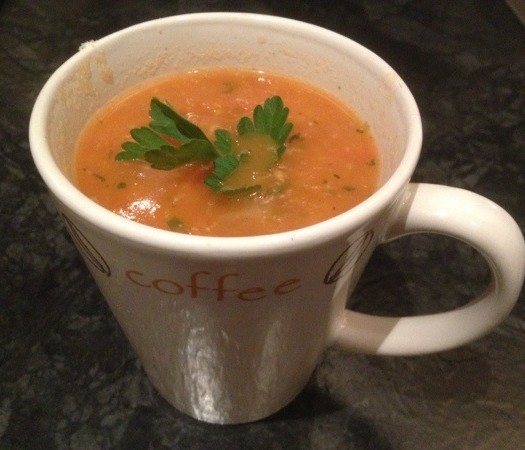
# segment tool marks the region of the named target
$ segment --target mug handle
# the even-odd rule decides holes
[[[517,301],[523,283],[525,270],[525,242],[519,227],[510,215],[495,203],[475,193],[461,189],[439,185],[410,183],[400,207],[395,213],[382,241],[384,243],[410,234],[424,232],[446,235],[462,241],[479,251],[490,267],[491,281],[485,292],[465,305],[446,312],[410,317],[392,317],[376,316],[345,310],[336,326],[333,345],[344,350],[372,354],[395,355],[414,355],[447,350],[464,344],[483,336],[505,319]]]

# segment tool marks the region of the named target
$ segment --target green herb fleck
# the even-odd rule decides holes
[[[355,187],[351,185],[345,185],[344,184],[343,189],[346,191],[350,192],[355,190]]]
[[[228,81],[223,84],[223,93],[227,93],[226,94],[230,93],[235,89],[235,85],[234,81]]]
[[[169,229],[172,231],[180,231],[184,229],[184,225],[182,221],[178,218],[175,217],[168,220],[167,224]]]
[[[359,133],[364,133],[368,131],[369,131],[370,126],[369,126],[368,122],[365,121],[360,127],[356,128],[356,131]]]
[[[303,139],[300,133],[295,133],[288,139],[288,143],[292,143],[292,142],[297,140],[301,140]]]
[[[117,182],[116,188],[119,189],[123,189],[127,187],[127,184],[124,182],[119,182],[118,184]]]
[[[366,165],[371,166],[375,166],[376,164],[376,160],[374,159],[372,159],[368,161],[367,160]]]

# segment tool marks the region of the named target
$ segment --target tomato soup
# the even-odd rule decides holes
[[[217,69],[175,74],[145,83],[115,98],[97,112],[83,130],[77,142],[75,166],[76,184],[81,191],[104,207],[126,218],[151,226],[183,233],[214,236],[244,236],[276,233],[304,227],[328,219],[353,207],[371,195],[378,185],[379,163],[376,145],[366,122],[331,95],[301,81],[273,73],[234,69]],[[212,140],[215,129],[227,129],[234,135],[238,120],[245,115],[251,117],[255,106],[276,95],[280,96],[289,110],[288,122],[294,124],[286,143],[286,149],[274,169],[285,182],[283,189],[273,192],[227,195],[212,191],[203,181],[213,172],[213,162],[192,162],[171,170],[152,169],[146,161],[119,161],[114,158],[121,150],[121,143],[130,140],[130,130],[150,123],[149,108],[152,97],[168,102],[181,116],[194,123]]]

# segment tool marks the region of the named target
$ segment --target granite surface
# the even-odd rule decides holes
[[[396,0],[375,1],[355,0],[314,2],[194,0],[190,1],[8,0],[0,4],[0,278],[0,449],[462,449],[513,450],[525,448],[525,300],[523,292],[511,316],[490,335],[456,350],[418,357],[389,357],[350,355],[329,348],[309,385],[291,405],[267,420],[241,426],[216,426],[199,423],[175,411],[154,391],[57,217],[44,186],[31,161],[28,144],[28,121],[34,99],[48,76],[84,42],[146,19],[189,12],[231,10],[276,14],[314,23],[344,34],[371,48],[396,68],[412,90],[422,112],[425,135],[422,156],[413,180],[444,184],[470,189],[500,203],[525,230],[525,29],[504,2],[465,0],[450,2]],[[488,277],[488,266],[474,250],[449,238],[420,235],[385,245],[376,250],[352,300],[355,309],[376,313],[411,314],[434,312],[459,305],[483,290]]]

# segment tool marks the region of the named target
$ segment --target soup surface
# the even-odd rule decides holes
[[[272,73],[234,69],[217,69],[175,74],[148,82],[120,95],[101,108],[86,125],[77,142],[75,166],[76,183],[79,189],[102,206],[126,218],[158,228],[198,235],[223,236],[242,236],[268,234],[300,228],[325,220],[350,209],[370,196],[377,187],[379,170],[377,149],[366,122],[331,95],[301,81]],[[226,129],[235,135],[237,122],[244,116],[251,117],[254,107],[275,95],[280,96],[289,110],[288,121],[294,125],[286,143],[286,150],[273,169],[284,182],[284,188],[271,193],[266,192],[232,195],[216,193],[203,183],[213,170],[213,162],[189,163],[171,170],[152,169],[146,161],[116,161],[115,156],[122,151],[121,144],[130,140],[130,130],[150,123],[149,109],[152,96],[167,102],[182,116],[197,125],[212,140],[215,129]]]

